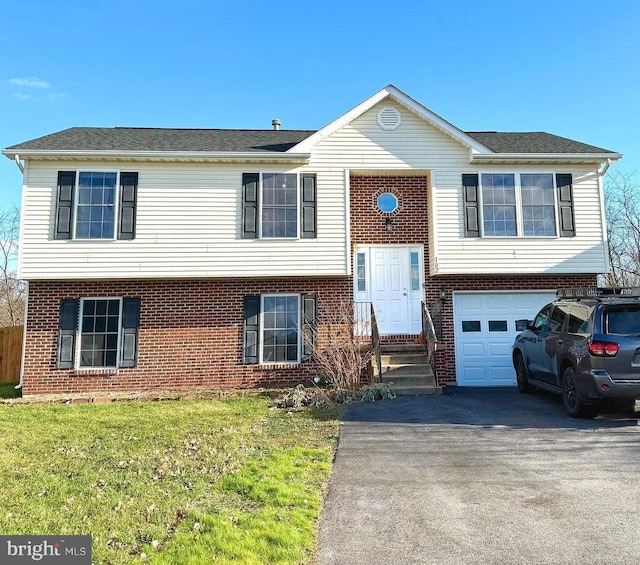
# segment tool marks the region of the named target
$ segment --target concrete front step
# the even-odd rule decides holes
[[[405,353],[414,354],[426,353],[424,345],[420,344],[406,343],[408,344],[381,344],[380,349],[382,354],[395,353]]]
[[[441,394],[442,388],[436,385],[432,368],[429,363],[425,349],[422,344],[408,343],[404,344],[381,344],[381,357],[382,373],[380,377],[381,381],[387,383],[392,383],[397,395],[433,394]],[[377,381],[377,366],[373,362],[374,377]]]
[[[394,365],[417,364],[423,364],[428,363],[428,359],[426,353],[391,353],[393,354],[386,353],[381,355],[381,361],[383,365]]]
[[[383,374],[381,380],[384,383],[392,383],[396,386],[415,385],[424,385],[435,386],[435,378],[433,374],[429,375],[419,374],[405,374],[401,375],[395,374],[394,375],[388,374]]]
[[[388,365],[382,364],[382,375],[401,375],[412,374],[428,376],[433,376],[433,370],[429,364],[417,364],[395,365]],[[377,374],[377,368],[374,367],[374,374]]]
[[[395,393],[400,396],[409,395],[428,395],[426,394],[438,395],[442,393],[442,387],[433,385],[409,385],[407,386],[394,386]]]

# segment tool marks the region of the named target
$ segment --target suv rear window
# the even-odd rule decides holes
[[[611,306],[605,309],[605,323],[606,333],[622,335],[636,334],[640,334],[640,304],[636,305],[629,305]]]

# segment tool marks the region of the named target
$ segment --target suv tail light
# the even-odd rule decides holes
[[[612,357],[616,356],[618,352],[620,347],[618,343],[613,342],[601,341],[590,341],[588,344],[588,350],[591,355],[596,356],[605,356]]]

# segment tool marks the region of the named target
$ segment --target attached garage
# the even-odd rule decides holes
[[[456,362],[456,374],[457,384],[461,386],[511,386],[516,384],[514,371],[511,360],[511,347],[517,333],[516,320],[533,318],[540,308],[555,299],[555,290],[543,291],[501,292],[453,292],[454,331]]]

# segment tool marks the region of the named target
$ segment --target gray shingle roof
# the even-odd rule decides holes
[[[8,148],[10,150],[125,151],[245,152],[285,152],[315,132],[298,130],[235,130],[211,129],[131,128],[125,127],[107,128],[75,127],[22,143]]]
[[[577,141],[543,132],[465,132],[470,136],[497,153],[549,153],[572,154],[595,153],[615,153],[611,151]]]
[[[122,127],[110,128],[74,127],[9,147],[9,151],[43,150],[58,151],[114,151],[241,152],[285,152],[314,133],[314,130],[259,130],[203,129],[139,128]],[[562,154],[615,153],[608,150],[543,132],[465,132],[470,136],[497,153],[558,153]]]

